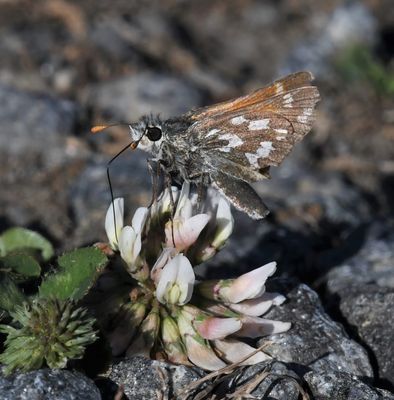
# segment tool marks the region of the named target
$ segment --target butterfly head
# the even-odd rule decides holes
[[[162,124],[159,118],[155,116],[146,116],[141,118],[138,122],[129,125],[130,133],[133,141],[137,144],[139,148],[145,151],[152,153],[156,153],[160,147],[164,137],[162,128]]]

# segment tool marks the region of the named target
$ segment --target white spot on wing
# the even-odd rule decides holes
[[[266,141],[264,141],[260,143],[260,147],[257,149],[256,153],[245,153],[245,155],[252,166],[256,168],[259,168],[258,160],[261,158],[265,158],[269,156],[270,153],[273,149],[272,142]]]
[[[208,137],[216,135],[216,133],[220,132],[220,129],[214,129],[210,130],[207,134],[206,137]]]
[[[230,120],[230,122],[234,125],[240,125],[248,120],[243,117],[245,116],[237,116],[239,117],[235,117]]]
[[[280,83],[275,83],[276,93],[277,94],[282,94],[284,92],[284,88],[282,84]]]
[[[266,119],[268,118],[264,119],[252,121],[249,123],[248,128],[250,130],[260,130],[267,129],[269,125],[270,119]]]
[[[288,133],[287,129],[281,129],[277,128],[279,129],[274,129],[276,133],[281,134],[287,135],[286,134]]]
[[[297,117],[297,121],[301,123],[306,124],[308,122],[309,118],[309,116],[307,115],[302,114],[304,115],[300,115]]]
[[[228,133],[226,134],[220,135],[219,138],[221,140],[227,140],[228,142],[228,144],[227,145],[217,150],[224,152],[229,152],[234,148],[242,145],[243,144],[243,140],[236,135],[234,134]]]
[[[303,114],[297,117],[298,122],[305,124],[309,122],[309,118],[313,115],[313,108],[306,108],[303,110]]]
[[[283,96],[283,107],[290,108],[292,107],[293,100],[294,100],[291,94],[289,93],[287,93],[287,94]]]

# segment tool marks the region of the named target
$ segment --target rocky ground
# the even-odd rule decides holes
[[[394,189],[394,9],[390,0],[332,1],[293,0],[271,1],[244,0],[182,1],[113,1],[17,0],[0,2],[0,227],[23,226],[38,230],[54,242],[58,252],[105,239],[103,218],[110,201],[105,169],[107,161],[128,142],[127,130],[118,127],[96,136],[88,134],[91,124],[132,121],[149,112],[168,116],[243,94],[289,72],[306,69],[313,71],[322,97],[314,129],[281,166],[272,171],[272,180],[255,186],[273,213],[263,222],[255,222],[236,212],[236,230],[227,247],[208,265],[200,269],[205,276],[233,276],[272,260],[278,261],[280,278],[275,283],[289,300],[269,316],[294,323],[289,334],[277,335],[269,351],[279,361],[246,369],[218,385],[222,393],[234,391],[234,380],[240,385],[260,370],[294,377],[275,383],[264,380],[253,393],[257,398],[298,399],[296,379],[310,395],[320,399],[394,399]],[[137,358],[114,365],[107,380],[96,380],[104,399],[113,398],[117,385],[122,385],[128,399],[154,399],[161,393],[177,397],[186,384],[203,376],[202,371],[170,366]],[[101,397],[94,383],[77,372],[41,371],[10,378],[0,378],[0,398],[97,399]],[[115,195],[126,197],[129,209],[149,203],[150,184],[145,155],[138,151],[121,156],[110,168]]]

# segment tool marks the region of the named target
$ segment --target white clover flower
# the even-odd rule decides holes
[[[270,356],[260,351],[245,359],[249,355],[257,351],[254,347],[244,342],[245,338],[252,339],[285,332],[292,326],[289,322],[275,321],[261,317],[272,307],[281,305],[286,298],[278,293],[266,293],[265,282],[276,270],[276,263],[272,262],[233,279],[203,281],[196,283],[193,266],[210,258],[222,248],[233,231],[234,223],[229,202],[213,190],[209,190],[204,204],[198,205],[197,194],[190,194],[190,183],[184,183],[181,190],[174,187],[163,192],[156,203],[150,208],[141,207],[136,210],[130,226],[123,226],[123,199],[115,199],[107,212],[105,223],[106,232],[112,249],[119,251],[133,280],[129,295],[130,301],[125,304],[119,303],[115,318],[111,317],[111,330],[107,335],[114,354],[119,355],[125,352],[129,356],[137,354],[148,356],[159,354],[169,361],[178,364],[195,365],[209,371],[216,371],[231,363],[243,361],[241,365],[251,365],[267,360]],[[196,208],[201,208],[205,212],[197,213]],[[108,315],[108,308],[102,314]],[[172,198],[176,204],[174,211]],[[115,296],[122,301],[123,296]]]
[[[214,239],[210,245],[216,249],[220,249],[224,244],[232,233],[234,225],[234,219],[232,215],[231,210],[230,204],[227,199],[222,196],[220,196],[219,202],[217,207],[215,223],[216,223],[216,230],[215,234]]]
[[[137,266],[136,263],[141,250],[142,244],[141,237],[143,229],[148,213],[148,209],[144,207],[139,207],[136,211],[133,217],[131,226],[124,226],[121,230],[119,238],[118,247],[120,251],[121,256],[128,266],[131,272],[133,272]]]
[[[180,252],[187,250],[198,238],[201,232],[210,220],[210,216],[207,214],[198,214],[193,216],[193,204],[189,197],[190,191],[190,184],[185,182],[183,185],[175,212],[174,217],[168,221],[165,227],[166,240],[166,244],[168,247],[173,246]]]
[[[248,299],[254,299],[260,297],[265,291],[265,283],[268,277],[274,274],[276,270],[276,262],[272,262],[242,275],[236,279],[220,280],[216,280],[201,282],[198,287],[201,294],[208,299],[219,300],[228,303],[238,303]]]
[[[199,310],[193,307],[188,307],[186,306],[181,308],[177,316],[178,327],[184,343],[189,360],[194,364],[206,370],[215,371],[225,367],[226,363],[217,356],[208,341],[206,341],[201,337],[193,326],[193,322],[199,314]]]
[[[105,228],[108,239],[110,245],[113,250],[118,250],[118,242],[120,235],[122,229],[124,224],[124,198],[116,198],[111,204],[108,209],[106,214],[105,221]]]
[[[156,287],[160,279],[162,272],[163,269],[166,265],[177,253],[176,249],[175,249],[171,247],[167,247],[169,248],[164,248],[161,253],[151,270],[150,276],[152,280],[155,283]]]
[[[199,238],[195,246],[195,262],[200,263],[208,260],[214,256],[225,244],[233,230],[234,224],[234,220],[231,211],[231,206],[227,199],[223,197],[220,193],[214,190],[208,190],[207,197],[205,205],[206,213],[211,216],[210,220],[206,227],[204,235]]]
[[[178,254],[166,264],[162,270],[156,289],[156,296],[159,302],[163,304],[184,305],[191,299],[195,280],[195,275],[192,266],[187,258],[181,254]]]

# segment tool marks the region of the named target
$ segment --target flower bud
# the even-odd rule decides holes
[[[179,330],[177,324],[173,318],[169,316],[167,312],[163,308],[161,314],[162,315],[161,336],[163,346],[169,361],[178,364],[184,364],[188,365],[190,364],[188,360]]]
[[[135,303],[128,303],[123,306],[115,318],[112,323],[115,328],[107,335],[112,349],[112,354],[115,356],[122,354],[127,348],[145,316],[146,310],[146,304],[142,302]]]
[[[159,308],[157,304],[154,304],[153,307],[141,324],[138,335],[131,345],[127,350],[126,354],[127,356],[138,355],[142,355],[146,357],[150,357],[150,352],[156,341],[158,335],[160,324]]]

